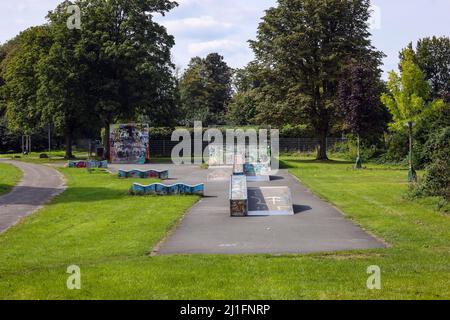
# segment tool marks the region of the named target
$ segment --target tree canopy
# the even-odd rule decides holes
[[[105,146],[109,145],[109,125],[115,121],[131,121],[139,115],[146,115],[153,125],[165,125],[172,122],[171,111],[174,106],[175,81],[172,73],[174,68],[170,54],[174,41],[165,28],[154,21],[153,17],[155,13],[164,14],[176,6],[175,2],[164,0],[78,0],[64,2],[48,14],[48,25],[29,29],[20,36],[18,48],[12,54],[5,58],[3,76],[6,83],[5,93],[8,121],[11,127],[26,133],[51,122],[66,136],[66,156],[70,157],[72,136],[76,130],[89,130],[93,127],[105,127]],[[67,28],[67,21],[71,14],[66,12],[69,4],[77,4],[83,13],[81,30]]]
[[[231,99],[232,91],[231,85],[232,83],[232,70],[224,60],[223,56],[216,53],[211,53],[205,58],[196,57],[192,58],[190,64],[180,80],[180,95],[182,114],[184,124],[191,124],[195,121],[201,121],[209,125],[217,125],[224,124],[227,105]]]
[[[264,97],[259,105],[259,119],[272,125],[272,112],[285,123],[294,124],[305,122],[311,126],[320,140],[317,159],[327,159],[326,148],[326,139],[336,118],[336,100],[338,84],[343,75],[345,63],[349,59],[372,61],[373,65],[379,65],[382,54],[374,49],[371,44],[369,30],[370,0],[345,1],[337,0],[278,0],[278,6],[268,10],[258,29],[257,40],[250,42],[258,61],[262,66],[261,70],[272,76],[264,78],[271,80],[259,90]]]
[[[418,40],[415,50],[411,42],[406,50],[401,52],[400,57],[403,61],[405,57],[405,52],[412,52],[414,61],[425,74],[425,79],[430,82],[431,88],[430,99],[443,99],[450,103],[450,37],[439,37],[433,36]]]

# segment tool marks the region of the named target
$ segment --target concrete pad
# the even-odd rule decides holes
[[[288,187],[260,187],[258,188],[249,188],[248,191],[249,207],[248,216],[290,216],[294,214],[291,191]]]
[[[20,183],[8,194],[0,197],[0,233],[4,232],[16,224],[24,218],[32,214],[38,210],[55,196],[63,192],[66,188],[63,176],[56,170],[47,166],[38,165],[34,164],[15,161],[10,161],[0,160],[1,163],[6,163],[11,164],[23,171],[24,175]]]
[[[380,248],[386,247],[383,243],[368,234],[348,220],[336,209],[326,202],[316,197],[285,170],[281,170],[270,182],[249,183],[249,188],[272,187],[287,187],[291,188],[294,216],[230,217],[229,181],[217,182],[207,182],[208,170],[203,170],[194,166],[186,167],[169,167],[171,173],[175,173],[175,177],[186,183],[197,183],[206,182],[205,197],[191,209],[172,235],[155,249],[155,253],[163,255],[182,254],[295,254],[321,252],[328,252]]]

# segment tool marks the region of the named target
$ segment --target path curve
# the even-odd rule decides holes
[[[4,232],[19,222],[24,218],[32,214],[41,208],[57,195],[61,194],[66,188],[64,176],[59,171],[47,166],[9,160],[0,160],[0,163],[4,163],[13,165],[21,170],[24,174],[20,183],[14,187],[10,193],[0,197],[0,234]]]

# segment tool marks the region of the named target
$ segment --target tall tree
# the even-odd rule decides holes
[[[185,114],[186,124],[190,124],[194,121],[201,121],[207,124],[212,125],[223,124],[225,120],[226,107],[231,99],[232,90],[231,86],[232,82],[232,69],[227,65],[222,56],[216,53],[211,53],[204,59],[197,57],[192,58],[190,63],[180,82],[180,91],[182,108]]]
[[[78,53],[78,47],[81,37],[81,30],[67,28],[67,21],[70,15],[67,11],[67,1],[60,5],[48,15],[49,25],[52,40],[52,44],[47,55],[42,58],[38,64],[38,73],[40,84],[37,94],[38,100],[38,106],[42,113],[42,122],[52,124],[57,133],[65,137],[65,157],[69,159],[73,158],[73,154],[72,147],[75,135],[83,128],[88,127],[98,119],[94,115],[90,113],[87,106],[85,82],[86,80],[85,76],[86,68],[80,60]]]
[[[382,86],[380,78],[380,70],[372,68],[369,64],[362,62],[352,62],[345,73],[345,77],[339,82],[338,97],[338,110],[344,121],[346,128],[357,135],[358,151],[358,155],[355,168],[362,169],[362,163],[360,149],[360,139],[375,135],[380,136],[386,128],[387,120],[387,111],[381,103],[380,98],[382,90]]]
[[[193,57],[191,60],[186,70],[182,76],[179,84],[180,100],[183,120],[180,122],[184,125],[190,125],[195,121],[207,122],[209,117],[208,94],[207,85],[208,85],[206,68],[201,57]]]
[[[414,54],[414,61],[421,69],[425,75],[425,79],[431,83],[431,92],[430,99],[443,99],[450,103],[450,37],[438,37],[434,36],[429,38],[420,39],[417,43],[415,50],[413,48],[413,44],[411,43],[406,50],[410,51],[412,50]],[[404,57],[403,50],[400,55],[402,60]]]
[[[335,120],[337,87],[343,73],[343,66],[348,58],[352,58],[371,61],[379,65],[382,54],[374,50],[371,44],[368,20],[370,16],[370,0],[343,1],[339,0],[279,0],[277,7],[269,9],[259,27],[256,41],[251,41],[251,45],[259,62],[266,71],[272,74],[272,80],[259,90],[265,96],[259,111],[259,119],[263,122],[271,122],[272,113],[277,114],[277,118],[282,119],[284,123],[295,124],[302,122],[308,123],[314,130],[320,141],[317,154],[317,160],[327,160],[326,139]]]
[[[89,90],[87,94],[90,109],[98,115],[105,129],[104,143],[109,151],[109,133],[110,125],[116,121],[129,121],[135,118],[137,114],[146,116],[151,120],[153,125],[166,125],[174,118],[171,110],[174,106],[174,100],[175,80],[172,72],[174,67],[171,61],[171,49],[174,45],[174,38],[168,34],[166,28],[155,22],[153,17],[157,13],[163,15],[178,5],[174,2],[167,0],[80,0],[75,2],[80,5],[83,13],[81,38],[78,50],[81,60],[87,67],[86,85]]]
[[[38,105],[38,92],[40,84],[39,71],[39,63],[48,53],[52,43],[50,28],[47,26],[31,27],[23,32],[14,40],[16,48],[6,56],[2,63],[2,74],[5,84],[2,88],[2,95],[5,101],[6,111],[6,115],[9,129],[17,133],[29,135],[43,127],[42,116],[42,111]]]
[[[401,130],[407,125],[409,137],[409,182],[417,181],[417,176],[413,162],[413,128],[415,123],[426,107],[426,102],[430,94],[430,87],[428,83],[425,79],[425,75],[419,67],[414,61],[414,52],[411,50],[404,50],[404,58],[401,62],[399,75],[394,71],[390,71],[388,85],[389,93],[384,93],[381,98],[382,101],[390,111],[393,117],[392,127],[397,130]]]
[[[256,120],[258,99],[257,90],[254,89],[260,85],[260,81],[258,78],[258,65],[254,63],[251,63],[244,68],[235,70],[233,77],[233,96],[227,108],[227,122],[234,125],[246,125],[253,124]]]

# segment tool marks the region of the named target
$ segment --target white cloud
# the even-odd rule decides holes
[[[241,42],[225,39],[220,40],[207,41],[203,42],[191,43],[188,46],[188,52],[192,55],[198,55],[212,52],[223,51],[227,52],[242,48],[243,44]],[[245,42],[244,45],[245,47]]]
[[[204,30],[207,29],[209,30],[218,28],[221,29],[227,29],[233,26],[231,23],[224,22],[216,20],[213,16],[201,16],[200,17],[196,17],[174,20],[170,20],[162,22],[167,28],[169,32],[173,33],[184,32],[188,32],[193,30],[200,29]]]

